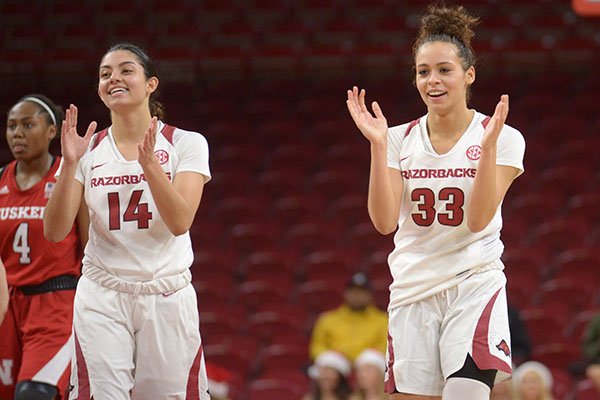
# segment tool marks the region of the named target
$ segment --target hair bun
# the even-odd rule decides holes
[[[471,41],[474,35],[473,29],[479,22],[479,18],[469,14],[463,6],[451,6],[453,7],[434,5],[430,5],[427,10],[427,13],[421,17],[419,34],[417,43],[428,37],[440,35],[448,35],[456,38],[467,47],[471,47]]]

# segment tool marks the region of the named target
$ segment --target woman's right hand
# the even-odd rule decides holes
[[[89,125],[85,134],[82,138],[77,131],[77,124],[78,112],[77,107],[71,104],[69,108],[66,111],[61,130],[61,139],[62,155],[66,162],[77,163],[79,160],[85,153],[89,145],[91,138],[97,127],[97,123],[93,120]]]
[[[374,117],[367,108],[365,102],[366,91],[362,88],[359,93],[358,87],[354,86],[352,90],[347,90],[347,107],[356,125],[363,135],[373,144],[384,144],[387,142],[388,126],[387,121],[382,112],[377,102],[373,101],[372,106]]]

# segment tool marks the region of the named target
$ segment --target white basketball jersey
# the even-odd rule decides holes
[[[481,152],[480,145],[489,117],[476,112],[471,123],[463,135],[450,151],[444,154],[437,154],[431,145],[426,125],[427,115],[411,123],[390,128],[388,138],[388,166],[400,170],[403,178],[402,204],[399,216],[398,229],[394,237],[395,247],[388,259],[393,279],[391,287],[390,308],[418,301],[455,285],[482,267],[499,258],[503,250],[500,234],[502,223],[501,204],[488,226],[482,232],[472,233],[466,225],[467,206]],[[524,140],[520,132],[505,124],[500,134],[497,147],[497,165],[513,166],[523,172]]]
[[[149,281],[184,273],[192,263],[193,255],[189,233],[175,237],[163,222],[156,206],[138,160],[126,161],[118,150],[112,135],[112,129],[108,128],[95,134],[92,138],[89,149],[79,162],[75,178],[84,185],[85,200],[90,211],[90,231],[83,261],[83,274],[91,266],[101,269],[126,281]],[[172,127],[159,121],[155,147],[155,154],[171,183],[178,172],[191,171],[203,174],[207,182],[210,178],[207,141],[201,134]]]

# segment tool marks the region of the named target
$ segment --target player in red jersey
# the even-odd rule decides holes
[[[21,98],[8,112],[6,135],[8,145],[15,159],[0,170],[0,254],[5,266],[9,295],[8,311],[0,328],[0,399],[32,399],[47,400],[64,398],[69,376],[72,341],[72,322],[74,293],[80,270],[81,245],[87,240],[88,217],[85,209],[78,215],[78,226],[74,225],[65,239],[58,243],[51,243],[44,238],[43,225],[44,209],[55,184],[54,176],[61,158],[52,156],[49,152],[50,141],[59,133],[63,115],[62,110],[49,99],[41,95],[31,95]]]

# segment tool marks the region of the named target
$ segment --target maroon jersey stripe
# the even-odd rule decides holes
[[[172,126],[165,124],[161,132],[163,135],[172,146],[173,142],[173,138],[174,132],[176,128],[173,126]]]
[[[105,129],[97,133],[95,140],[91,148],[91,150],[95,149],[103,139],[107,136],[108,132],[108,129]]]
[[[409,135],[411,131],[419,122],[420,118],[415,120],[414,120],[409,124],[404,136],[405,137]]]

